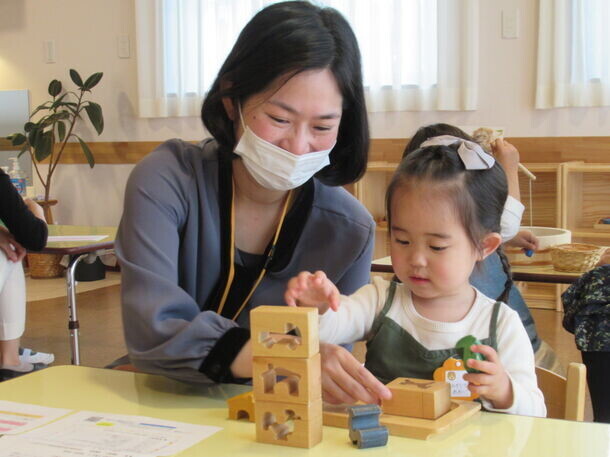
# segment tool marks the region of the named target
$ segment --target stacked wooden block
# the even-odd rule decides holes
[[[299,308],[267,306],[259,306],[250,313],[250,322],[253,357],[253,390],[257,441],[266,443],[297,447],[311,448],[322,440],[322,417],[321,374],[318,329],[318,312],[316,308]]]
[[[389,400],[382,400],[382,407],[384,414],[434,420],[448,412],[451,406],[450,387],[448,383],[429,380],[410,378],[397,378],[386,385],[392,391],[392,398]]]

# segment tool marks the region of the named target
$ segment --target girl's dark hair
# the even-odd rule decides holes
[[[421,144],[428,139],[439,136],[449,135],[475,142],[473,138],[465,132],[457,127],[448,124],[438,123],[420,127],[406,146],[402,157],[404,158],[410,153],[420,148]]]
[[[397,189],[404,187],[413,188],[430,183],[451,201],[462,224],[473,245],[480,251],[481,241],[486,234],[493,232],[500,233],[501,216],[508,193],[507,178],[500,164],[496,161],[490,169],[478,170],[466,170],[457,152],[460,142],[448,146],[431,146],[407,151],[393,176],[386,193],[386,209],[388,224],[391,228],[391,204],[393,196]],[[506,303],[512,282],[509,264],[499,247],[498,251],[507,277],[504,291],[497,299]],[[432,136],[452,134],[444,132]],[[419,129],[416,135],[420,133],[423,129]],[[428,138],[421,139],[420,144]]]
[[[336,144],[330,155],[330,164],[315,175],[325,184],[338,186],[356,181],[364,174],[368,157],[369,133],[362,79],[360,53],[355,35],[344,17],[336,9],[319,7],[304,1],[290,1],[271,5],[258,12],[243,29],[220,70],[202,106],[202,121],[207,129],[220,145],[223,154],[232,153],[236,142],[233,122],[226,113],[222,101],[226,97],[230,98],[237,107],[251,96],[263,91],[281,76],[291,77],[304,71],[328,68],[335,77],[343,98],[343,111]]]

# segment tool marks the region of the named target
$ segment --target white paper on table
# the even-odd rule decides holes
[[[25,433],[13,438],[33,444],[46,446],[50,449],[83,450],[83,456],[98,455],[124,457],[167,456],[179,453],[222,429],[214,426],[204,426],[140,416],[121,415],[87,411],[81,411],[41,428]],[[0,457],[6,456],[1,451]],[[10,453],[5,457],[13,457]],[[21,447],[26,446],[20,443]]]
[[[47,242],[70,242],[93,241],[100,241],[108,237],[108,235],[63,235],[59,236],[58,234],[54,236],[48,236]]]
[[[52,408],[29,404],[0,400],[0,435],[6,435],[19,433],[28,431],[34,428],[52,421],[73,411],[69,409]]]
[[[92,449],[82,449],[59,447],[41,444],[31,443],[17,436],[6,436],[0,439],[0,457],[100,457],[100,453]],[[140,454],[110,453],[103,453],[103,457],[145,457]]]

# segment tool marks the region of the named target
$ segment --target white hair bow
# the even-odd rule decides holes
[[[480,170],[492,168],[495,162],[495,160],[490,154],[486,153],[478,143],[461,138],[449,135],[443,135],[430,138],[423,142],[420,147],[435,146],[448,146],[456,143],[460,143],[458,149],[458,154],[464,165],[467,170]]]

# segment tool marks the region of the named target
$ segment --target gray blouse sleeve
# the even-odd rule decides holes
[[[179,158],[167,150],[154,152],[136,166],[128,181],[125,195],[124,210],[118,233],[116,250],[122,272],[122,313],[125,338],[131,361],[137,368],[150,373],[157,373],[188,381],[205,382],[210,379],[200,371],[203,361],[221,337],[237,327],[235,323],[211,311],[203,312],[193,297],[179,286],[179,256],[181,245],[181,227],[189,212],[187,194],[195,191],[192,174],[188,171],[188,164],[180,163]]]

